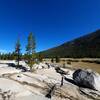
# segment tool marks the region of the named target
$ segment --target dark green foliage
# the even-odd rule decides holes
[[[35,38],[31,32],[28,37],[28,42],[26,48],[26,55],[27,53],[26,57],[27,55],[27,60],[30,67],[31,72],[32,70],[32,65],[33,67],[35,56],[34,58],[35,54],[35,49],[36,43],[35,42]]]
[[[19,66],[20,56],[21,56],[20,53],[21,48],[20,50],[21,45],[20,44],[20,40],[18,39],[16,43],[15,50],[16,55],[17,57],[16,62],[17,60],[18,64],[17,66]]]
[[[54,63],[54,58],[53,59],[52,57],[51,62]]]
[[[16,60],[16,56],[17,56],[15,52],[12,52],[11,55],[11,60]]]
[[[36,57],[41,63],[43,60],[43,55],[40,53],[39,52],[36,56]]]
[[[28,55],[29,54],[30,56],[30,54],[35,53],[35,49],[36,43],[35,42],[35,38],[31,32],[28,37],[28,43],[26,47],[26,51]]]
[[[56,63],[59,63],[60,61],[60,59],[57,55],[55,58]]]
[[[57,56],[67,58],[65,57],[70,58],[83,58],[87,57],[92,58],[100,58],[100,30],[97,31],[92,33],[79,38],[73,40],[63,44],[57,47],[44,51],[41,53],[45,56],[43,57],[47,57],[51,58]]]
[[[22,54],[22,59],[24,60],[28,60],[29,57],[27,56],[29,56],[26,52],[23,56]]]
[[[2,55],[0,52],[0,60],[16,60],[16,53],[14,52],[12,53],[4,53],[6,54],[2,53]]]

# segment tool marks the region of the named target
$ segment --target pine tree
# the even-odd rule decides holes
[[[31,32],[28,37],[28,43],[26,47],[26,51],[28,56],[28,63],[30,67],[30,71],[32,71],[32,67],[34,62],[35,48],[36,44],[35,42],[35,38]]]
[[[20,39],[18,39],[16,43],[15,52],[17,56],[17,60],[18,64],[17,66],[19,67],[20,55],[20,49],[21,51],[20,47],[21,49]]]
[[[1,59],[2,55],[0,51],[0,53],[0,60],[3,60]]]
[[[58,62],[59,64],[60,60],[59,56],[56,56],[55,58],[57,64]]]
[[[37,57],[40,62],[44,61],[43,60],[43,56],[42,53],[38,53],[38,57]]]
[[[53,59],[52,57],[51,62],[54,63],[54,58]]]

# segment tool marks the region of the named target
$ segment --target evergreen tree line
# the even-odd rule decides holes
[[[17,56],[16,52],[11,52],[7,53],[0,53],[0,60],[17,60]],[[44,58],[42,54],[40,53],[35,53],[34,56],[34,58],[39,60],[41,62],[43,59]],[[20,53],[20,59],[19,57],[20,61],[23,60],[27,60],[28,59],[28,55],[26,53],[24,54]]]
[[[11,52],[7,53],[0,53],[0,60],[16,60],[16,56],[17,56],[15,52],[9,53]],[[22,54],[19,55],[22,56]]]
[[[25,54],[22,54],[21,51],[22,50],[20,41],[19,37],[18,40],[16,42],[15,46],[15,50],[13,52],[7,53],[0,53],[0,60],[16,60],[18,63],[18,67],[19,65],[19,61],[22,60],[26,61],[29,65],[31,69],[33,65],[36,61],[42,61],[43,57],[41,54],[42,53],[36,53],[35,48],[36,50],[36,44],[35,35],[34,37],[33,33],[30,33],[27,39],[27,44],[25,48],[26,48],[26,50]]]

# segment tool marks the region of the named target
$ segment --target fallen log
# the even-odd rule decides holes
[[[61,86],[60,84],[61,88],[63,85],[64,75],[68,75],[69,71],[65,72],[67,71],[64,71],[58,67],[55,68],[55,69],[57,73],[58,73],[62,76],[61,81]]]
[[[56,85],[55,85],[53,86],[52,86],[48,93],[47,93],[45,97],[50,98],[53,96],[55,89]]]
[[[62,75],[68,75],[69,70],[68,72],[67,70],[67,72],[58,67],[55,68],[55,69],[57,73],[61,74]]]

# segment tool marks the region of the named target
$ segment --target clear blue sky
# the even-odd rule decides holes
[[[22,52],[24,52],[27,41],[27,37],[29,32],[33,32],[35,34],[37,45],[37,51],[41,51],[47,49],[61,44],[67,41],[71,40],[75,38],[94,31],[98,29],[100,29],[100,0],[0,0],[0,51],[13,51],[14,49],[15,43],[17,39],[18,35],[20,36],[22,48]]]

